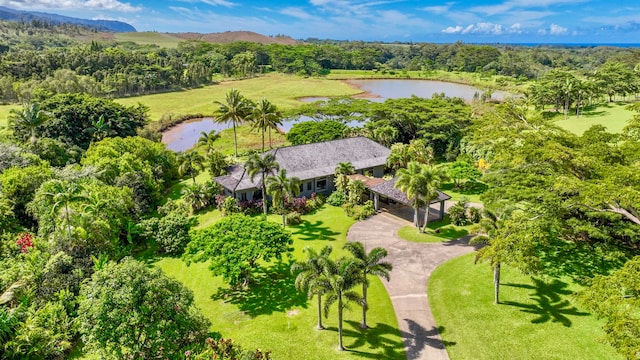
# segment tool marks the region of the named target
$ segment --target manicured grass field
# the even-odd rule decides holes
[[[269,74],[264,76],[244,80],[228,81],[215,85],[184,91],[117,99],[119,103],[129,106],[141,103],[150,108],[150,116],[152,120],[159,120],[162,116],[192,114],[212,114],[216,108],[212,101],[216,100],[224,102],[226,93],[232,88],[236,88],[246,97],[255,101],[265,98],[283,110],[289,109],[300,106],[301,102],[297,99],[301,97],[329,97],[353,95],[362,92],[345,83],[321,78],[305,78],[291,75],[277,74]]]
[[[168,275],[181,281],[194,292],[196,304],[212,322],[211,330],[232,339],[248,349],[257,348],[272,351],[273,359],[334,359],[338,358],[406,359],[392,305],[380,281],[372,276],[369,294],[370,309],[368,313],[371,329],[363,331],[358,328],[362,309],[355,306],[345,312],[344,333],[344,343],[348,350],[343,353],[337,352],[337,313],[333,307],[328,318],[323,318],[323,323],[327,329],[322,331],[316,330],[316,302],[307,300],[306,295],[296,292],[294,285],[294,276],[289,273],[289,260],[284,259],[282,263],[266,264],[256,277],[256,282],[250,290],[231,291],[220,277],[213,276],[204,263],[192,264],[188,268],[180,259],[161,258],[154,263]],[[304,259],[303,247],[309,246],[318,249],[326,245],[333,245],[335,256],[345,255],[342,245],[346,242],[346,232],[353,222],[341,208],[326,205],[313,214],[303,216],[304,223],[290,228],[294,238],[294,259]],[[199,219],[215,219],[219,214],[203,215]],[[279,221],[280,217],[270,215],[268,220]]]
[[[503,266],[500,305],[493,305],[493,293],[492,272],[487,264],[474,265],[472,253],[445,263],[435,270],[430,280],[428,288],[429,301],[448,353],[452,360],[463,359],[490,360],[536,359],[622,359],[611,346],[600,342],[604,335],[599,321],[576,304],[571,294],[578,289],[575,285],[555,279],[535,280]]]
[[[114,36],[115,40],[119,42],[126,42],[128,41],[143,45],[156,45],[161,47],[172,48],[177,48],[179,42],[185,41],[179,38],[165,33],[151,32],[127,32],[125,33],[115,33]]]
[[[566,121],[563,114],[555,114],[553,118],[556,124],[561,127],[576,134],[580,135],[593,125],[602,125],[606,127],[609,132],[616,133],[620,133],[634,114],[634,112],[626,109],[627,103],[610,103],[598,107],[594,109],[587,109],[580,117],[576,117],[575,114],[570,115]]]
[[[449,217],[446,214],[444,220],[436,221],[431,221],[428,225],[425,233],[421,233],[415,226],[411,225],[405,226],[398,230],[398,235],[399,237],[408,241],[424,243],[443,242],[454,240],[469,234],[470,225],[462,226],[458,226],[451,224]]]
[[[486,184],[479,182],[474,182],[470,181],[465,183],[459,188],[455,187],[454,183],[446,183],[441,186],[440,190],[450,196],[452,201],[459,201],[465,199],[470,202],[477,203],[482,203],[480,197],[488,188]]]

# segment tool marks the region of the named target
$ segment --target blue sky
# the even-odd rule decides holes
[[[375,41],[452,42],[527,43],[640,43],[640,0],[496,0],[444,1],[380,0],[296,0],[292,1],[198,0],[157,1],[145,0],[0,0],[0,5],[14,8],[43,11],[78,17],[99,19],[116,19],[130,23],[140,31],[152,30],[162,32],[197,32],[204,33],[243,30],[252,31],[267,35],[285,34],[297,39],[310,38]]]

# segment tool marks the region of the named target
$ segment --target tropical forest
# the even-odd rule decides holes
[[[105,33],[79,25],[0,21],[0,359],[430,359],[640,359],[640,49],[632,47],[342,41],[265,36],[221,42],[157,32]],[[280,160],[280,149],[306,149],[353,138],[385,152],[380,167],[342,160],[330,165],[329,175],[313,184]],[[231,187],[224,181],[237,176],[256,186],[248,197],[239,191],[240,178]],[[300,159],[329,157],[300,150]]]

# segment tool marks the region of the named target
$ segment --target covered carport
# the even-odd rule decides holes
[[[384,203],[397,203],[412,207],[411,201],[407,198],[406,194],[395,187],[397,177],[390,180],[374,179],[372,180],[382,180],[368,186],[366,182],[365,183],[370,192],[370,196],[373,200],[375,209],[379,210]],[[440,204],[437,208],[437,220],[441,220],[444,218],[445,210],[445,201],[446,201],[452,198],[450,196],[440,191],[437,191],[438,196],[431,201],[429,209],[432,210],[431,205],[436,204]]]

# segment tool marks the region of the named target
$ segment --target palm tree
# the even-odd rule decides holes
[[[21,128],[27,130],[30,136],[29,139],[32,145],[37,144],[37,138],[35,132],[36,129],[50,118],[49,113],[48,113],[40,109],[40,104],[36,102],[32,103],[27,102],[23,104],[22,110],[12,109],[8,118],[9,123],[14,131]]]
[[[348,175],[355,174],[355,169],[351,162],[339,162],[334,171],[335,175],[336,181],[335,181],[337,189],[343,192],[346,198],[347,187],[349,180]]]
[[[414,225],[418,228],[420,227],[418,217],[419,209],[422,203],[422,190],[424,186],[425,179],[422,173],[423,165],[413,161],[412,161],[407,164],[407,168],[401,169],[398,170],[398,178],[395,183],[394,187],[399,189],[406,194],[414,210]]]
[[[344,248],[350,252],[358,262],[359,269],[363,278],[362,288],[363,308],[363,314],[361,326],[362,330],[368,328],[366,321],[366,313],[368,309],[367,296],[368,282],[367,275],[376,275],[384,278],[388,281],[390,280],[390,276],[389,272],[393,269],[391,263],[381,260],[388,255],[388,254],[386,249],[379,247],[374,248],[367,254],[363,244],[359,242],[349,242],[344,245]]]
[[[373,135],[374,139],[383,145],[387,147],[391,146],[395,142],[399,135],[399,131],[396,127],[389,125],[385,125],[387,126],[382,126],[377,128],[373,130]]]
[[[187,203],[190,207],[192,213],[203,208],[207,205],[207,194],[204,185],[195,183],[194,184],[187,186],[182,190],[183,198]]]
[[[211,176],[215,177],[223,175],[226,173],[226,169],[228,165],[226,158],[224,154],[218,150],[213,149],[213,150],[207,153],[206,158],[209,171]]]
[[[271,103],[266,99],[263,98],[260,102],[257,103],[253,110],[252,117],[252,128],[258,128],[261,130],[262,138],[262,152],[265,152],[265,131],[269,128],[269,143],[271,147],[271,129],[276,127],[282,123],[280,112],[277,110],[276,106]]]
[[[240,93],[237,89],[231,89],[226,95],[226,104],[216,100],[214,103],[219,105],[214,121],[220,123],[226,123],[231,122],[233,126],[235,155],[237,157],[238,155],[236,126],[242,124],[252,111],[252,103],[242,95]]]
[[[46,199],[48,199],[52,202],[50,209],[51,213],[56,215],[63,211],[65,217],[69,242],[72,242],[72,237],[70,217],[71,211],[69,207],[69,203],[87,198],[81,194],[83,189],[80,185],[74,182],[66,182],[59,180],[51,180],[46,186],[47,191],[42,193]]]
[[[187,174],[191,176],[194,184],[196,183],[195,176],[197,175],[199,170],[203,170],[204,158],[202,155],[194,151],[183,153],[178,156],[178,163],[179,161],[178,171],[181,177]]]
[[[431,202],[438,197],[438,189],[447,178],[447,176],[443,169],[438,168],[431,166],[422,165],[422,175],[424,179],[421,195],[426,208],[425,210],[424,225],[421,231],[424,233],[427,229],[430,206]]]
[[[266,192],[272,196],[274,203],[281,203],[282,209],[282,220],[283,226],[286,226],[285,202],[287,198],[294,197],[298,195],[300,191],[300,187],[301,183],[300,179],[296,177],[288,178],[285,169],[281,169],[277,176],[269,176],[266,180]]]
[[[318,306],[317,311],[318,322],[317,327],[318,330],[323,330],[321,311],[322,311],[322,304],[321,299],[324,292],[323,288],[318,286],[318,280],[323,272],[322,266],[324,259],[328,258],[332,251],[332,247],[328,245],[323,247],[319,253],[314,249],[310,247],[304,247],[303,252],[307,253],[307,258],[305,262],[295,262],[291,267],[291,272],[294,273],[298,272],[295,282],[296,289],[299,291],[306,291],[310,299],[315,295],[317,295]]]
[[[499,212],[490,210],[485,208],[483,211],[483,217],[478,224],[474,225],[470,231],[470,232],[475,234],[470,240],[469,244],[482,244],[486,246],[479,250],[478,251],[475,258],[475,262],[489,255],[487,251],[488,247],[495,239],[499,235],[498,232],[502,225],[502,221],[510,217],[515,208],[508,206],[503,209]],[[490,257],[490,261],[493,268],[494,276],[494,303],[499,305],[499,295],[501,268],[501,263],[497,257]]]
[[[326,296],[323,308],[325,317],[328,317],[329,311],[332,304],[337,303],[338,321],[338,332],[339,342],[338,349],[342,351],[344,348],[342,340],[342,330],[343,310],[352,302],[364,306],[363,298],[356,292],[350,289],[359,284],[363,281],[356,259],[346,258],[342,258],[335,262],[327,258],[322,260],[322,265],[323,273],[317,280],[316,284],[323,292]]]
[[[410,200],[414,209],[414,224],[421,232],[425,232],[428,224],[428,220],[430,205],[431,201],[438,196],[437,190],[441,183],[446,177],[442,170],[413,161],[407,163],[407,168],[398,170],[398,178],[394,186],[407,194],[408,199]],[[421,230],[418,218],[419,208],[423,203],[426,207],[425,212],[424,226]]]
[[[213,144],[216,140],[220,138],[220,134],[215,131],[216,130],[211,130],[210,132],[201,131],[200,136],[198,140],[198,145],[202,145],[206,146],[207,150],[207,153],[210,153],[213,149]]]
[[[280,170],[279,164],[276,162],[274,154],[269,153],[264,155],[263,157],[257,154],[251,155],[245,164],[245,167],[252,182],[259,172],[261,176],[261,185],[260,183],[263,199],[263,212],[266,217],[268,209],[267,206],[266,187],[265,180],[266,176],[270,176]]]

